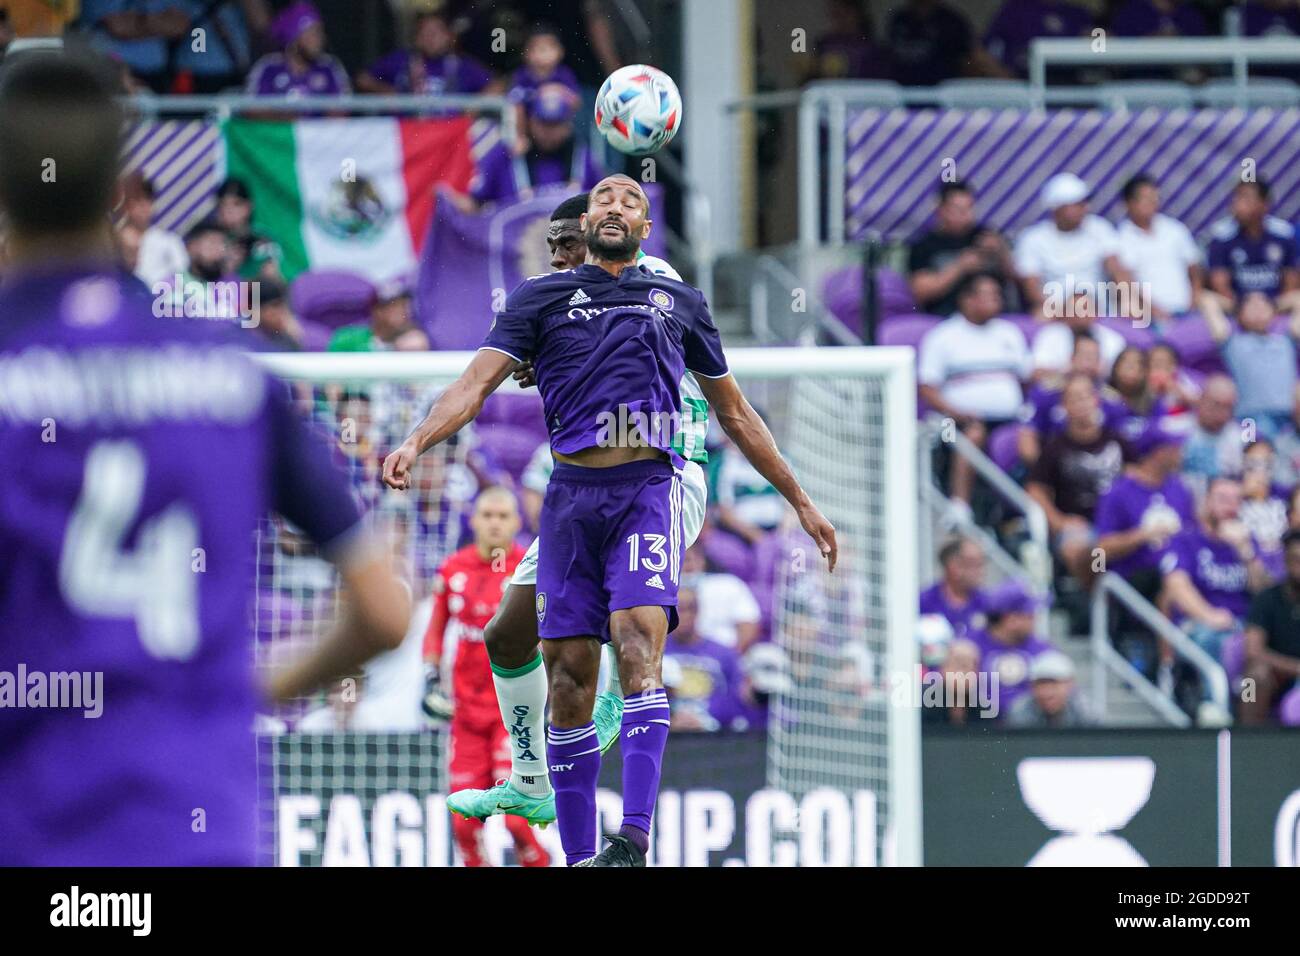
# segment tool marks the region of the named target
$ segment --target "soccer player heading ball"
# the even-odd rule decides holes
[[[689,368],[732,442],[793,506],[802,524],[832,568],[837,555],[834,529],[801,488],[766,429],[729,372],[716,328],[700,290],[636,265],[637,254],[652,225],[647,197],[637,181],[619,174],[598,182],[579,221],[588,245],[584,265],[524,281],[511,293],[479,351],[460,378],[442,393],[415,432],[384,462],[384,480],[391,488],[408,488],[412,463],[423,451],[453,435],[477,415],[484,401],[521,362],[533,363],[556,465],[543,502],[539,540],[535,612],[550,691],[551,720],[546,749],[561,839],[569,865],[643,866],[670,714],[660,672],[664,641],[674,624],[681,553],[685,547],[682,468],[677,429],[653,426],[680,420],[680,382]],[[595,796],[601,749],[593,719],[601,645],[613,641],[625,702],[622,724],[624,821],[608,847],[597,856]]]

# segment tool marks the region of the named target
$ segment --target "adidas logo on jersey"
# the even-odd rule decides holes
[[[660,575],[656,573],[644,583],[647,586],[656,588],[663,591],[665,588]]]
[[[591,297],[586,294],[584,290],[578,289],[568,301],[568,305],[576,305],[591,302]]]

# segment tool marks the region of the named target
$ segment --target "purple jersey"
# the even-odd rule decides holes
[[[1071,3],[1054,0],[1006,0],[990,25],[985,41],[989,53],[1020,76],[1027,76],[1029,44],[1033,39],[1041,37],[1073,37],[1085,35],[1092,26],[1092,19],[1088,11]]]
[[[502,352],[519,361],[530,360],[534,363],[552,450],[565,455],[605,443],[631,425],[648,445],[671,453],[675,421],[680,424],[680,382],[685,369],[705,378],[721,378],[728,373],[719,335],[702,293],[685,283],[653,274],[639,266],[626,267],[617,278],[598,266],[585,264],[577,268],[525,279],[508,297],[503,311],[497,315],[481,347]]]
[[[1030,389],[1020,413],[1021,422],[1030,427],[1044,440],[1064,431],[1066,427],[1066,412],[1061,402],[1063,389],[1036,384]],[[1105,428],[1122,434],[1134,415],[1122,400],[1104,394],[1099,396],[1100,424]],[[1145,425],[1145,417],[1140,422]]]
[[[1243,233],[1236,222],[1230,219],[1215,225],[1206,256],[1209,270],[1224,269],[1229,271],[1233,292],[1240,297],[1251,292],[1263,292],[1271,298],[1275,297],[1282,291],[1284,270],[1295,267],[1297,263],[1294,228],[1288,223],[1275,217],[1266,217],[1261,237],[1250,237]]]
[[[972,638],[980,650],[980,672],[998,676],[997,696],[999,717],[1004,716],[1017,699],[1030,689],[1029,668],[1034,658],[1054,648],[1050,643],[1031,635],[1020,644],[1008,645],[1000,643],[985,631],[973,633]]]
[[[382,57],[367,68],[367,72],[376,79],[394,88],[397,92],[434,95],[443,94],[469,94],[481,92],[492,80],[492,74],[474,58],[456,54],[433,58],[425,57],[407,50],[396,50]]]
[[[294,72],[285,56],[280,53],[271,53],[260,58],[252,67],[245,85],[248,94],[266,96],[326,96],[348,94],[351,89],[347,73],[338,60],[326,53],[300,73]]]
[[[512,74],[508,96],[514,102],[527,103],[536,93],[541,86],[551,83],[558,83],[568,88],[576,95],[581,97],[581,90],[576,76],[568,66],[560,63],[552,73],[544,77],[537,77],[525,66],[518,67]]]
[[[475,175],[470,185],[470,193],[478,202],[507,203],[518,200],[525,191],[556,184],[573,184],[575,188],[590,190],[605,176],[592,152],[585,144],[571,140],[566,148],[552,153],[529,152],[523,156],[515,157],[504,143],[495,144],[477,162]]]
[[[1098,501],[1095,519],[1095,528],[1099,536],[1136,529],[1158,511],[1171,510],[1178,518],[1185,530],[1194,524],[1194,504],[1190,491],[1177,475],[1170,475],[1158,488],[1151,488],[1139,482],[1128,474],[1120,474]],[[1144,544],[1124,557],[1108,559],[1107,569],[1125,575],[1141,570],[1155,568],[1164,552]]]
[[[984,592],[975,590],[964,605],[957,606],[952,604],[945,595],[942,582],[938,582],[921,593],[919,599],[919,613],[924,614],[935,614],[943,616],[952,626],[955,638],[966,638],[984,627],[985,621],[986,601]]]
[[[672,688],[672,705],[675,713],[692,712],[701,718],[705,729],[728,728],[735,719],[744,716],[740,695],[742,680],[739,658],[734,649],[704,638],[684,644],[671,634],[665,643],[664,658],[673,660],[679,673],[677,682]],[[709,727],[711,722],[718,726]]]
[[[1176,537],[1160,560],[1161,573],[1166,576],[1177,570],[1187,573],[1200,594],[1212,606],[1229,611],[1239,619],[1244,619],[1250,603],[1251,595],[1248,586],[1248,568],[1232,545],[1209,535],[1198,522]]]
[[[0,702],[0,798],[0,865],[252,864],[254,857],[256,774],[250,606],[257,522],[276,509],[323,547],[341,544],[360,519],[345,482],[293,411],[286,389],[253,365],[221,323],[160,321],[151,314],[151,303],[118,274],[86,269],[12,276],[0,292],[0,464],[5,492],[0,498]],[[35,710],[35,687],[57,675],[80,675],[102,686],[102,712],[96,716],[67,698]]]

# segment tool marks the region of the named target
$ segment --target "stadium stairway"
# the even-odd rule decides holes
[[[1105,690],[1106,704],[1105,712],[1099,714],[1102,724],[1111,727],[1151,727],[1168,726],[1165,720],[1151,709],[1129,686],[1112,672],[1107,669]],[[1068,615],[1054,612],[1051,616],[1051,633],[1052,643],[1071,658],[1075,668],[1077,689],[1095,713],[1097,697],[1094,686],[1093,656],[1089,635],[1068,634]]]

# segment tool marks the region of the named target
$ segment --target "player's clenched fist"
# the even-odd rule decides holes
[[[386,457],[383,464],[382,480],[388,487],[398,490],[405,490],[411,486],[411,470],[415,461],[418,456],[418,452],[413,444],[407,441]]]

